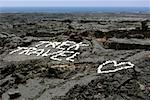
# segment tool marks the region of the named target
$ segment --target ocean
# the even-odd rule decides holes
[[[0,13],[150,13],[150,7],[1,7],[0,9]]]

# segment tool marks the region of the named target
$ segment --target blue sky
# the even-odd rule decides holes
[[[0,0],[0,7],[150,7],[150,0]]]

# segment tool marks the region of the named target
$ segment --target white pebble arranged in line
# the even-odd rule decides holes
[[[133,68],[134,67],[134,64],[132,64],[131,62],[122,62],[117,64],[117,61],[114,60],[112,60],[113,61],[110,60],[105,62],[105,63],[103,63],[103,64],[99,65],[98,69],[97,69],[97,73],[112,73],[113,72],[119,71],[124,69]],[[117,68],[112,70],[106,70],[106,71],[102,71],[102,68],[105,67],[105,65],[107,65],[107,64],[114,64],[114,67],[119,67],[119,66],[123,66],[123,67]],[[127,64],[128,66],[126,66]],[[124,65],[124,66],[123,66]]]

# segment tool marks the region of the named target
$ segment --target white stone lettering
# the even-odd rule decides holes
[[[11,54],[15,53],[24,49],[27,49],[29,47],[16,47],[19,48],[9,53],[10,54]]]
[[[26,55],[30,56],[33,55],[45,57],[50,56],[50,59],[60,61],[62,61],[63,57],[67,57],[64,59],[67,61],[71,61],[73,62],[75,57],[81,53],[76,51],[80,49],[79,48],[84,46],[88,46],[90,45],[86,44],[81,43],[83,42],[77,43],[73,41],[57,42],[41,41],[36,45],[34,46],[36,47],[19,47],[15,50],[9,53],[9,54],[13,54],[18,52],[19,55]]]
[[[71,56],[66,58],[66,60],[74,62],[72,61],[74,61],[74,57],[75,57],[79,54],[81,53],[77,52]]]
[[[72,51],[60,51],[58,54],[51,56],[51,59],[59,61],[62,61],[62,59],[57,58],[59,57],[66,57],[67,55],[65,54],[70,53],[75,53]]]
[[[80,43],[76,43],[68,48],[66,49],[69,50],[73,48],[75,49],[73,50],[78,50],[80,46],[90,46],[86,44],[83,44],[81,41]]]
[[[42,53],[43,55],[44,49],[35,49],[35,50],[28,53],[27,55],[36,54],[38,56],[40,56]]]
[[[21,55],[22,54],[29,55],[29,52],[31,52],[35,50],[37,50],[37,48],[33,47],[28,47],[30,48],[24,48],[26,49],[19,53]]]
[[[61,42],[63,43],[56,47],[56,48],[61,50],[65,50],[67,46],[68,47],[76,43],[71,41],[67,41],[65,42]]]

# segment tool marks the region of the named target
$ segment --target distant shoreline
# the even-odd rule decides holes
[[[150,14],[150,7],[0,7],[0,13],[133,13],[146,14]]]

